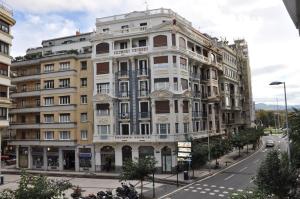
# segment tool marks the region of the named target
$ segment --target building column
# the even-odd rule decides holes
[[[79,170],[79,147],[75,147],[75,171],[78,172]]]
[[[101,171],[101,160],[100,147],[95,147],[95,171]]]
[[[32,150],[31,146],[28,146],[28,169],[32,169]]]
[[[19,147],[17,144],[16,149],[16,167],[18,170],[19,166]]]
[[[154,148],[154,155],[156,162],[155,166],[158,168],[161,168],[162,167],[161,156],[161,150],[159,146],[153,146]]]
[[[96,171],[95,162],[95,154],[96,156],[95,150],[95,146],[94,144],[91,148],[91,155],[92,153],[91,162],[91,171],[95,171],[94,172]]]
[[[63,159],[62,148],[59,148],[59,170],[62,171],[63,169]]]
[[[138,158],[139,158],[139,154],[138,147],[140,146],[136,145],[131,146],[132,148],[132,160],[134,160]]]
[[[122,167],[122,161],[123,163],[122,159],[123,161],[122,152],[122,146],[118,145],[115,147],[115,163],[116,171],[120,171],[120,170]]]
[[[47,170],[48,166],[47,163],[48,165],[47,152],[47,147],[43,147],[43,169],[46,170]]]

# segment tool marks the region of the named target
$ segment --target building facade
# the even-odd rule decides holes
[[[190,22],[169,9],[156,9],[96,19],[96,32],[43,41],[42,47],[28,50],[24,57],[16,57],[12,67],[13,77],[12,81],[16,88],[11,95],[15,103],[15,107],[11,112],[11,135],[10,144],[16,146],[18,168],[24,168],[50,170],[63,170],[120,171],[125,160],[155,156],[157,172],[172,172],[177,164],[177,142],[193,139],[205,139],[209,136],[225,136],[251,125],[251,106],[252,98],[250,69],[246,43],[241,40],[229,45],[194,29]]]
[[[83,34],[77,33],[77,35],[73,36],[43,41],[41,47],[33,49],[28,49],[25,57],[17,57],[12,65],[11,69],[14,76],[12,82],[15,87],[11,94],[15,105],[10,114],[10,131],[13,136],[10,140],[10,145],[16,146],[17,164],[18,168],[38,169],[47,170],[93,170],[94,164],[92,158],[93,149],[92,142],[92,134],[93,114],[91,101],[92,97],[92,76],[92,70],[90,57],[91,49],[89,38],[91,33]]]
[[[13,12],[8,6],[1,2],[0,3],[0,147],[0,156],[2,153],[1,137],[6,135],[7,129],[9,125],[8,113],[12,103],[10,97],[9,93],[9,89],[11,86],[10,72],[11,58],[10,54],[12,43],[13,36],[11,30],[13,25],[16,23],[13,17]]]
[[[156,167],[163,172],[171,172],[177,164],[176,157],[176,145],[178,141],[184,141],[190,139],[200,139],[209,136],[220,136],[226,133],[236,132],[241,127],[250,126],[250,119],[248,110],[244,110],[242,103],[245,96],[240,92],[243,79],[240,74],[242,65],[237,63],[239,55],[238,49],[220,43],[209,35],[203,34],[192,27],[191,23],[171,10],[167,9],[156,9],[96,19],[96,30],[91,39],[93,48],[92,59],[94,71],[94,89],[93,93],[94,117],[95,167],[97,171],[106,170],[120,170],[124,162],[128,159],[139,158],[147,156],[154,156],[157,162]],[[224,55],[230,59],[223,59]]]
[[[295,25],[295,26],[298,30],[300,35],[300,2],[296,0],[283,0],[283,4],[284,3],[287,10],[292,20]]]

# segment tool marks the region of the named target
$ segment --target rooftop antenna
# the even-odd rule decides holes
[[[145,0],[146,10],[147,12],[149,9],[149,8],[147,0]]]

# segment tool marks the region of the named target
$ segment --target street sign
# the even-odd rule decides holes
[[[191,153],[191,148],[178,148],[178,152],[184,152]]]
[[[184,153],[178,152],[178,157],[190,157],[190,153]]]
[[[180,147],[187,148],[191,148],[191,142],[178,142],[178,148],[182,148]]]

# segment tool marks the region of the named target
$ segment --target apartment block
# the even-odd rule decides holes
[[[158,9],[135,12],[96,19],[96,31],[88,33],[42,41],[42,47],[29,49],[24,57],[16,57],[11,69],[14,76],[11,80],[16,89],[11,93],[15,106],[11,111],[10,117],[11,123],[10,130],[12,136],[9,143],[16,147],[18,168],[23,168],[47,170],[61,170],[120,171],[125,160],[153,156],[156,160],[157,172],[172,172],[177,164],[177,142],[195,139],[205,139],[209,136],[223,137],[251,125],[252,94],[251,87],[251,78],[247,45],[244,40],[239,40],[231,45],[196,30],[189,21],[169,9]]]
[[[9,89],[11,86],[10,72],[11,58],[10,54],[11,50],[12,42],[13,38],[11,29],[15,24],[16,22],[13,17],[13,12],[11,8],[7,5],[0,1],[0,141],[2,143],[1,138],[7,136],[7,128],[9,125],[8,113],[11,106],[12,105],[9,93]],[[3,144],[0,148],[2,154]]]
[[[96,32],[90,37],[93,49],[92,58],[94,73],[94,89],[93,93],[94,123],[95,167],[96,171],[107,170],[121,170],[122,166],[127,159],[141,158],[147,156],[154,156],[157,162],[156,166],[160,172],[171,172],[177,164],[176,149],[177,142],[193,139],[204,139],[208,136],[224,136],[250,124],[249,110],[244,109],[243,102],[247,98],[241,90],[241,80],[245,89],[245,83],[241,74],[241,64],[236,62],[240,56],[238,50],[207,35],[201,33],[192,27],[191,23],[171,10],[167,9],[156,9],[96,19]],[[251,87],[251,75],[249,81],[247,87]],[[247,88],[249,95],[252,91]],[[245,55],[243,61],[248,60]]]
[[[42,41],[42,47],[28,49],[25,57],[16,57],[12,65],[11,70],[14,76],[11,81],[15,87],[11,94],[14,101],[15,107],[11,110],[10,119],[11,124],[10,129],[12,137],[9,144],[16,147],[17,163],[17,168],[22,168],[48,170],[93,170],[94,164],[92,160],[93,147],[92,142],[93,137],[92,128],[93,121],[92,100],[92,66],[90,56],[91,50],[91,46],[89,41],[90,33],[82,34],[78,33],[74,36]]]

